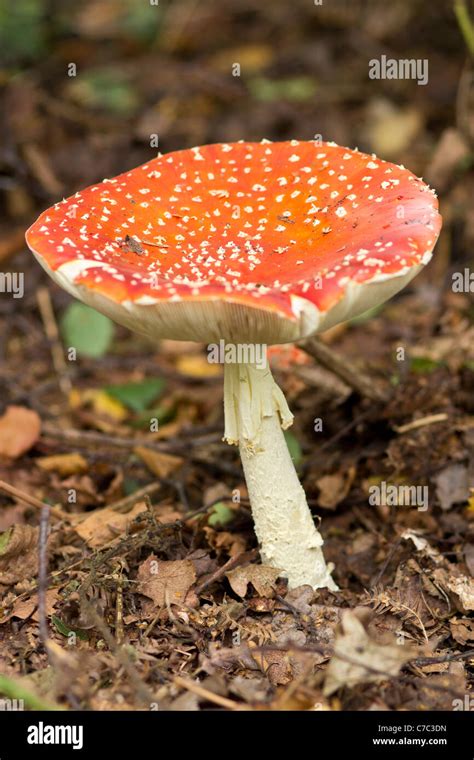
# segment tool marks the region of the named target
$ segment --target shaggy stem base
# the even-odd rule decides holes
[[[224,436],[228,442],[239,445],[258,540],[260,544],[262,562],[282,570],[282,575],[288,578],[290,589],[306,583],[315,588],[327,587],[334,590],[338,587],[332,579],[321,549],[323,541],[316,528],[287,447],[282,428],[290,427],[293,418],[282,392],[276,384],[268,367],[260,368],[254,365],[225,364],[224,398],[226,427]]]

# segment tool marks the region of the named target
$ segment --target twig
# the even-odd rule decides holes
[[[156,442],[145,438],[121,437],[111,436],[93,431],[84,431],[72,429],[63,430],[46,424],[43,427],[43,433],[49,437],[72,443],[75,447],[88,446],[101,446],[108,445],[115,448],[132,450],[135,446],[142,445],[155,451],[173,453],[183,456],[188,455],[188,459],[193,463],[199,466],[206,466],[235,477],[241,477],[241,471],[223,459],[209,460],[203,457],[188,453],[190,448],[198,447],[203,445],[203,439],[186,440],[181,442]],[[208,436],[205,436],[205,444],[211,443]]]
[[[302,474],[305,475],[313,462],[317,461],[325,450],[331,446],[344,436],[360,423],[367,419],[373,412],[373,408],[369,408],[355,417],[351,422],[339,429],[337,433],[327,440],[309,457],[302,463],[301,470]]]
[[[42,508],[39,528],[38,551],[38,609],[40,638],[46,650],[49,636],[47,618],[47,610],[46,606],[47,600],[48,572],[47,544],[49,529],[50,506],[46,505]]]
[[[474,26],[471,20],[468,9],[464,0],[455,0],[454,7],[454,11],[458,24],[471,57],[474,57]]]
[[[68,395],[72,387],[70,379],[68,375],[68,368],[65,360],[62,346],[60,340],[58,327],[56,321],[49,291],[47,287],[39,287],[36,293],[38,306],[43,323],[46,335],[49,341],[53,365],[58,378],[58,383],[61,390],[65,395]]]
[[[131,449],[140,445],[159,452],[167,452],[188,450],[190,447],[201,446],[220,441],[222,436],[207,436],[192,440],[180,441],[167,441],[157,442],[150,438],[138,437],[127,437],[113,436],[95,431],[88,431],[73,429],[62,429],[45,424],[43,427],[43,433],[52,438],[71,442],[79,446],[83,445],[88,446],[101,446],[108,445],[116,448]]]
[[[214,582],[222,577],[225,573],[243,563],[244,562],[253,560],[257,555],[257,549],[253,549],[248,552],[244,552],[234,557],[232,557],[223,565],[214,572],[210,577],[195,588],[195,592],[197,595]]]
[[[466,652],[457,654],[447,655],[443,657],[423,657],[417,658],[411,662],[412,664],[419,665],[424,666],[422,665],[440,664],[457,660],[464,659],[474,658],[474,648]]]
[[[41,510],[43,510],[47,507],[50,511],[51,515],[56,519],[61,520],[71,521],[71,516],[63,511],[59,506],[51,506],[39,500],[25,492],[20,490],[4,481],[0,479],[0,491],[3,491],[29,505]]]
[[[109,505],[105,505],[107,509],[111,509],[118,512],[126,512],[130,509],[132,509],[134,505],[145,497],[155,493],[161,489],[163,484],[161,482],[155,481],[135,491],[131,494]]]
[[[197,509],[185,512],[182,518],[183,521],[187,520],[186,521],[206,512],[216,505],[222,502],[233,502],[232,496],[225,496],[221,497],[217,497],[212,501],[203,505],[203,506]],[[246,506],[250,506],[250,501],[246,498],[241,498],[239,504]]]
[[[115,656],[126,672],[137,690],[137,694],[144,703],[149,705],[156,701],[145,683],[141,678],[130,658],[127,652],[123,647],[118,645],[114,637],[105,622],[87,598],[84,585],[80,590],[81,603],[83,604],[87,614],[101,634],[106,642],[110,650]]]
[[[118,646],[122,644],[124,640],[124,632],[123,609],[123,585],[122,568],[120,568],[117,577],[116,604],[115,638]]]
[[[298,343],[296,345],[307,353],[327,369],[331,371],[348,385],[361,396],[377,402],[386,401],[388,397],[387,393],[378,387],[374,380],[363,372],[345,357],[340,355],[316,338],[310,338]]]
[[[393,428],[398,434],[402,434],[410,431],[416,429],[433,424],[446,421],[448,419],[448,415],[444,413],[437,414],[426,416],[422,418],[416,419],[404,425],[400,426],[393,426]]]
[[[398,549],[401,544],[402,538],[400,537],[393,543],[379,572],[375,580],[370,585],[374,587],[377,587],[381,580],[387,568],[395,553]]]
[[[180,676],[175,676],[173,679],[174,684],[195,694],[210,702],[212,702],[226,709],[233,710],[249,710],[250,708],[246,706],[229,699],[216,694],[193,682]]]
[[[47,193],[53,197],[61,195],[63,188],[62,184],[55,175],[53,170],[47,158],[37,145],[30,143],[23,144],[23,156],[33,175]]]

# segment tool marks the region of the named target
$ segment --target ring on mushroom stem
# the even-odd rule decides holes
[[[169,338],[206,342],[279,344],[301,340],[381,304],[405,286],[430,259],[441,225],[435,192],[404,168],[332,143],[294,142],[215,144],[160,156],[133,170],[80,192],[45,211],[27,232],[27,244],[49,275],[71,294],[133,330],[156,339]],[[239,445],[263,561],[280,569],[292,588],[305,583],[315,587],[337,588],[323,558],[321,537],[314,523],[281,431],[294,419],[268,368],[249,362],[225,365],[225,439]]]

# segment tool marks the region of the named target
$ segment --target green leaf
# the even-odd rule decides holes
[[[0,46],[3,64],[15,65],[24,60],[32,61],[45,54],[48,31],[46,9],[42,0],[3,0],[0,4]]]
[[[439,367],[443,365],[443,362],[440,362],[427,357],[415,357],[411,359],[410,367],[411,371],[417,374],[428,374],[432,372]]]
[[[219,502],[212,506],[212,512],[208,519],[208,524],[213,527],[220,526],[224,526],[228,523],[232,521],[235,516],[235,512],[227,506],[222,502]]]
[[[12,699],[23,700],[25,706],[32,710],[40,711],[53,710],[65,710],[62,706],[56,704],[45,700],[41,697],[33,693],[26,687],[22,681],[18,680],[14,680],[0,673],[0,693]]]
[[[311,77],[305,76],[299,76],[274,80],[263,77],[255,77],[249,81],[249,88],[253,96],[258,100],[264,102],[269,102],[282,100],[295,101],[306,101],[312,98],[316,91],[316,86],[314,81]]]
[[[126,74],[118,68],[107,67],[86,70],[81,76],[68,84],[68,94],[78,103],[88,109],[104,110],[118,115],[127,116],[134,112],[138,106],[137,94]]]
[[[68,306],[61,320],[60,328],[63,339],[67,347],[75,348],[78,354],[94,358],[102,357],[107,351],[112,343],[114,332],[114,325],[110,319],[93,309],[79,302],[74,302]]]
[[[123,484],[123,489],[125,496],[130,496],[141,488],[142,488],[143,484],[136,479],[132,478],[125,478]]]
[[[83,631],[71,628],[58,617],[55,615],[51,615],[51,621],[54,626],[58,632],[67,637],[73,632],[79,639],[84,640],[88,640],[87,634]]]
[[[301,447],[296,436],[292,432],[288,431],[284,431],[285,438],[288,448],[289,452],[295,466],[298,466],[302,459],[302,452]]]
[[[176,407],[172,406],[168,407],[160,406],[145,411],[141,413],[129,423],[131,427],[141,429],[150,429],[150,421],[155,418],[158,422],[158,426],[171,421],[176,416]]]
[[[144,412],[150,404],[156,400],[163,390],[165,385],[165,380],[158,378],[153,379],[147,379],[142,381],[108,386],[104,388],[105,392],[113,398],[119,401],[128,408],[138,413]]]

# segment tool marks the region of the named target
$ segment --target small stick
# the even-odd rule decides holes
[[[146,496],[149,496],[162,488],[163,483],[156,481],[158,482],[153,482],[135,491],[131,494],[105,507],[105,508],[120,512],[125,512],[133,508],[134,505]]]
[[[223,565],[219,568],[205,581],[195,588],[195,593],[197,595],[214,582],[222,577],[225,573],[246,561],[250,561],[255,558],[258,550],[254,549],[248,552],[244,552],[234,557],[232,557]]]
[[[454,7],[454,11],[459,27],[464,38],[465,43],[471,57],[474,57],[474,28],[465,0],[455,0]]]
[[[309,338],[304,341],[296,343],[297,347],[302,349],[327,369],[331,371],[360,395],[373,401],[381,402],[387,400],[387,393],[377,386],[371,377],[364,373],[345,357],[339,354],[316,338]]]
[[[124,642],[123,603],[123,585],[122,570],[120,567],[117,577],[116,604],[116,617],[115,632],[116,642],[119,647]]]
[[[118,645],[108,626],[104,620],[87,597],[84,586],[79,591],[82,603],[88,615],[102,636],[109,648],[125,671],[136,690],[137,697],[145,703],[149,705],[155,702],[154,696],[138,672],[127,650],[122,646]]]
[[[174,684],[178,686],[194,693],[206,700],[214,703],[228,710],[247,710],[251,708],[216,694],[193,682],[180,676],[175,676],[173,679]]]
[[[65,520],[69,522],[71,519],[70,515],[64,512],[60,507],[56,506],[51,507],[45,503],[23,491],[22,491],[2,480],[0,480],[0,491],[3,491],[29,505],[41,510],[48,508],[52,516],[56,519]]]
[[[67,396],[71,390],[71,381],[68,375],[68,368],[64,356],[63,348],[60,341],[58,326],[56,321],[49,291],[47,287],[40,287],[37,291],[37,300],[38,306],[43,323],[46,335],[50,344],[51,354],[54,368],[58,377],[58,381],[61,391]]]
[[[159,452],[169,452],[187,450],[191,447],[199,447],[220,442],[223,438],[217,434],[210,434],[196,437],[192,440],[170,439],[166,441],[156,441],[152,438],[136,437],[118,437],[111,436],[95,431],[88,431],[73,429],[61,429],[45,424],[43,427],[43,432],[50,437],[72,442],[76,445],[84,445],[89,446],[105,444],[119,448],[128,448],[141,445],[155,450]]]
[[[63,189],[63,185],[56,176],[46,156],[35,143],[25,143],[23,146],[23,156],[32,173],[43,188],[50,195],[54,197],[62,195]]]
[[[411,422],[401,426],[393,426],[393,428],[397,433],[402,434],[412,430],[416,429],[433,424],[446,421],[448,419],[448,415],[445,413],[439,413],[414,420]]]
[[[46,650],[49,637],[47,618],[47,605],[48,571],[47,544],[49,529],[50,506],[46,505],[42,508],[39,528],[38,551],[38,611],[40,639]]]

